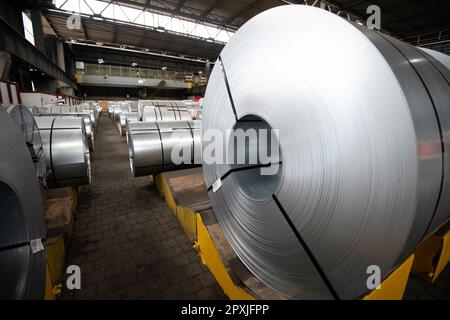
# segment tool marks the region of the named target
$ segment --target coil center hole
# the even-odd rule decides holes
[[[9,237],[13,238],[26,236],[27,233],[25,220],[24,213],[17,194],[7,183],[0,181],[0,193],[2,196],[2,201],[0,201],[0,229],[1,233],[0,242],[0,247],[10,245],[9,241]]]
[[[235,124],[227,145],[227,159],[230,169],[241,169],[231,174],[236,184],[245,195],[254,200],[264,200],[271,197],[277,190],[282,178],[282,168],[281,164],[282,159],[282,155],[277,136],[270,125],[266,121],[259,117],[254,115],[246,115]],[[245,167],[251,167],[246,170]]]

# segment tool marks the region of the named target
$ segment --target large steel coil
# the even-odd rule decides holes
[[[84,113],[40,113],[36,116],[43,117],[79,117],[83,119],[85,128],[86,140],[87,141],[90,152],[94,152],[94,135],[93,130],[91,124],[91,115],[83,112]]]
[[[132,174],[136,177],[155,174],[164,171],[184,168],[201,165],[201,123],[198,121],[175,121],[171,122],[142,122],[128,123],[127,140],[129,148],[129,155]],[[190,152],[186,155],[187,161],[182,163],[174,163],[172,156],[173,149]]]
[[[48,186],[52,188],[70,186],[77,186],[90,184],[91,180],[90,159],[90,155],[85,130],[84,122],[82,118],[70,117],[35,117],[36,121],[43,140],[48,174],[47,181]]]
[[[261,168],[233,170],[235,165],[206,162],[203,154],[204,175],[216,216],[236,254],[255,276],[288,298],[352,299],[360,297],[369,291],[367,284],[369,266],[379,266],[383,279],[414,250],[417,244],[447,219],[450,212],[450,103],[449,70],[428,54],[391,37],[352,23],[329,12],[313,7],[292,5],[274,8],[257,15],[238,30],[222,51],[212,72],[206,91],[202,123],[203,134],[214,128],[222,133],[226,150],[230,147],[228,129],[263,128],[280,130],[274,134],[279,143],[281,158],[273,164],[275,168],[281,162],[275,175],[261,175]],[[212,143],[203,139],[203,149]],[[253,152],[249,147],[236,152]]]
[[[28,108],[22,105],[12,105],[6,108],[9,115],[13,120],[17,127],[22,132],[23,142],[27,147],[34,165],[36,175],[42,191],[46,188],[46,168],[44,150],[43,145],[39,131],[33,115]]]
[[[0,299],[40,299],[44,298],[45,280],[45,231],[43,207],[43,203],[39,185],[35,177],[35,172],[30,155],[23,141],[22,134],[4,108],[0,108],[0,193],[1,197],[0,208]]]
[[[127,128],[127,123],[131,122],[131,123],[140,121],[139,120],[138,113],[136,112],[125,112],[120,114],[119,127],[119,129],[121,136],[126,136]]]

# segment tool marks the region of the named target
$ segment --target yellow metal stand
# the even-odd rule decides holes
[[[201,218],[200,214],[196,213],[197,221],[197,235],[194,247],[199,253],[202,261],[209,269],[228,297],[232,300],[255,300],[255,298],[243,289],[235,284],[232,280],[226,268],[208,231]]]
[[[62,288],[61,281],[64,270],[66,251],[66,245],[70,240],[72,234],[73,216],[78,204],[79,187],[70,187],[66,190],[63,190],[64,194],[52,199],[47,199],[45,208],[47,232],[46,251],[46,277],[45,300],[53,300],[59,297]]]
[[[450,220],[448,220],[442,227],[418,246],[415,251],[416,258],[412,267],[412,272],[429,282],[432,283],[436,280],[442,271],[444,270],[450,259]]]
[[[161,174],[154,177],[155,184],[171,210],[176,216],[187,235],[194,240],[194,247],[198,252],[202,261],[209,269],[228,297],[233,300],[253,300],[257,298],[241,287],[235,284],[231,277],[207,227],[202,218],[201,214],[190,208],[183,207],[178,205],[165,174]],[[364,300],[398,300],[402,299],[414,259],[414,255],[412,255],[390,274],[381,284],[380,289],[374,290],[362,298]]]
[[[375,289],[370,293],[363,297],[363,300],[402,300],[406,286],[414,259],[414,255],[411,255],[408,259],[392,272],[381,284],[379,289]]]

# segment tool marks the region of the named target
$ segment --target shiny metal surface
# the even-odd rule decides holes
[[[143,109],[142,119],[144,122],[177,121],[188,121],[192,120],[192,116],[188,109],[183,107],[173,106],[168,107],[166,106],[144,106]]]
[[[45,242],[45,231],[43,207],[43,202],[38,182],[35,177],[35,172],[29,151],[23,142],[21,132],[8,114],[4,108],[0,108],[0,213],[0,267],[1,271],[0,276],[0,299],[42,299],[44,295],[45,275],[45,250],[34,254],[29,249],[29,241],[36,239],[41,239]]]
[[[91,125],[91,119],[92,119],[90,114],[83,112],[78,112],[76,113],[40,113],[35,116],[50,117],[79,117],[83,119],[85,128],[86,140],[88,143],[89,151],[92,152],[94,151],[94,136],[93,129]]]
[[[116,104],[112,105],[112,116],[113,120],[118,121],[120,120],[120,114],[124,112],[131,112],[131,108],[129,104],[127,103],[122,103],[120,104]]]
[[[386,36],[353,24],[331,13],[312,7],[291,5],[278,7],[259,14],[244,25],[225,46],[212,72],[205,95],[202,119],[203,133],[209,129],[219,129],[226,138],[226,130],[243,126],[241,119],[257,117],[269,128],[278,129],[282,163],[276,176],[261,176],[258,168],[231,173],[222,182],[222,187],[209,193],[218,220],[235,252],[246,266],[262,281],[288,298],[301,299],[357,298],[369,291],[366,284],[368,266],[378,265],[384,278],[410,252],[424,236],[447,218],[450,211],[448,183],[450,161],[442,149],[448,138],[450,92],[445,72],[438,72],[428,58],[417,49]],[[231,165],[203,163],[205,182],[209,187],[231,169]]]
[[[431,56],[442,64],[448,69],[450,70],[450,56],[446,54],[430,49],[421,47],[416,47],[419,49],[425,52]]]
[[[81,106],[64,106],[66,105],[56,106],[52,105],[50,106],[38,107],[37,109],[39,110],[39,114],[47,114],[51,115],[56,114],[66,114],[64,115],[71,114],[87,114],[89,115],[89,119],[91,123],[91,128],[95,128],[96,124],[96,120],[95,111],[91,109],[82,108]]]
[[[126,136],[127,127],[127,123],[130,122],[138,122],[139,120],[138,113],[136,112],[124,112],[120,114],[120,121],[119,119],[120,124],[119,129],[121,136]]]
[[[46,158],[46,162],[48,174],[47,183],[49,187],[57,187],[85,185],[91,183],[90,159],[90,155],[85,132],[85,128],[83,119],[78,117],[45,117],[41,116],[35,118],[43,141]]]
[[[136,177],[154,174],[164,171],[190,167],[201,164],[201,129],[200,122],[196,121],[173,121],[171,122],[142,122],[128,123],[127,140],[129,148],[129,155],[132,174]],[[181,164],[175,164],[172,160],[171,153],[175,146],[186,150],[190,150],[190,156],[189,163]]]
[[[33,115],[30,110],[30,109],[22,105],[10,105],[6,110],[22,134],[23,142],[28,148],[35,170],[36,176],[43,192],[46,186],[46,169],[44,151],[42,140]]]
[[[138,104],[137,109],[139,115],[143,120],[144,114],[144,107],[155,107],[172,108],[177,110],[178,108],[182,110],[186,109],[186,107],[193,105],[192,101],[188,100],[138,100]],[[180,117],[183,117],[182,120],[192,120],[192,118],[184,118],[182,114]],[[172,120],[162,120],[163,121],[174,121],[175,115],[174,115]],[[150,117],[148,121],[161,121],[161,120],[150,120]],[[156,115],[155,119],[159,116],[161,115]]]

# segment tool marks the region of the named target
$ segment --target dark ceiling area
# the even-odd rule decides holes
[[[450,28],[450,1],[445,0],[328,0],[324,4],[330,5],[335,9],[355,15],[363,20],[367,17],[366,8],[370,5],[378,5],[381,9],[381,25],[383,29],[399,37],[404,38],[426,33],[443,31]],[[297,4],[320,5],[314,0],[192,0],[178,0],[158,1],[136,0],[119,0],[118,3],[139,8],[146,8],[159,12],[174,15],[223,27],[228,29],[235,30],[255,15],[270,8],[290,3]]]
[[[428,33],[441,32],[450,30],[450,1],[436,0],[392,0],[388,1],[376,0],[367,1],[357,0],[330,0],[329,2],[334,4],[341,9],[362,17],[366,16],[366,9],[370,4],[378,5],[381,9],[381,28],[402,39],[409,40],[419,35],[424,35]]]
[[[365,12],[368,6],[374,4],[381,8],[381,30],[414,45],[423,45],[438,50],[449,53],[450,49],[448,42],[450,38],[450,1],[446,0],[330,0],[324,1],[308,0],[152,0],[118,0],[113,3],[181,18],[234,31],[251,18],[264,10],[289,3],[320,6],[343,17],[350,17],[354,20],[365,21],[369,15]],[[44,1],[46,8],[43,12],[49,24],[59,38],[63,39],[129,46],[136,48],[144,48],[152,51],[185,56],[197,59],[214,61],[223,47],[222,43],[184,35],[168,31],[163,32],[133,24],[121,23],[109,20],[100,21],[94,16],[81,15],[82,26],[81,30],[71,30],[66,27],[67,13],[50,9],[55,9],[50,0]]]
[[[81,29],[68,29],[66,23],[69,13],[53,12],[45,12],[45,16],[50,25],[57,35],[59,37],[66,40],[77,40],[99,42],[103,44],[115,44],[131,46],[139,48],[146,48],[160,52],[165,52],[171,54],[181,54],[195,58],[199,57],[204,59],[215,60],[223,47],[223,44],[210,42],[204,40],[172,33],[168,32],[159,32],[153,29],[124,23],[119,23],[111,21],[102,21],[96,20],[92,17],[81,16]]]

